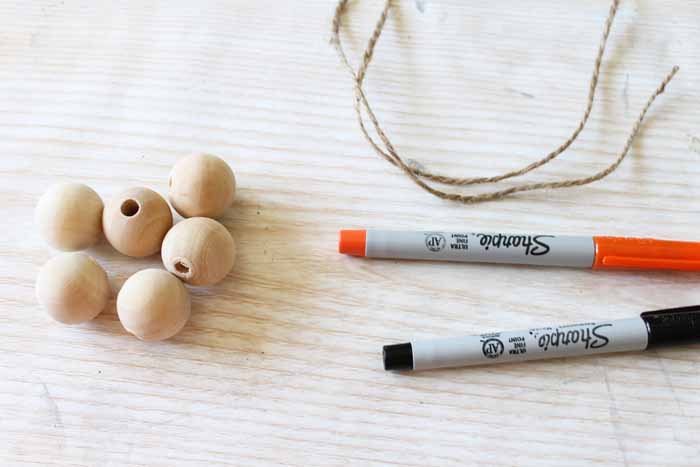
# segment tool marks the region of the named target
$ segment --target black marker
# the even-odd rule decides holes
[[[592,354],[645,350],[661,346],[700,342],[700,306],[685,307],[645,312],[638,317],[612,321],[583,323],[530,329],[523,331],[491,333],[457,338],[427,340],[383,346],[384,370],[425,370],[437,368],[454,367],[587,355]]]

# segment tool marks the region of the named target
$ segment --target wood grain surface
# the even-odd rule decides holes
[[[414,466],[481,465],[697,466],[700,462],[700,345],[631,354],[411,374],[389,374],[381,369],[380,346],[419,337],[446,336],[592,319],[625,317],[651,308],[700,304],[700,275],[684,273],[618,273],[543,268],[361,260],[336,253],[339,228],[469,229],[553,233],[631,235],[700,240],[700,3],[695,0],[628,0],[622,2],[604,61],[598,98],[588,128],[565,155],[526,180],[549,180],[589,174],[607,165],[621,148],[634,118],[662,77],[677,63],[681,71],[654,107],[628,159],[610,178],[587,187],[525,194],[497,202],[466,207],[432,198],[375,155],[361,137],[353,114],[351,82],[328,42],[334,1],[229,0],[171,1],[3,0],[0,4],[0,202],[3,214],[0,241],[0,464],[4,466],[387,465]],[[491,175],[528,164],[558,145],[573,129],[584,107],[589,76],[609,1],[397,1],[367,77],[367,91],[397,147],[407,157],[457,175]],[[54,254],[40,239],[32,221],[35,202],[50,183],[73,180],[89,184],[106,199],[127,186],[147,186],[165,194],[170,166],[189,151],[207,151],[225,158],[237,173],[238,200],[222,220],[240,245],[237,266],[224,282],[212,288],[190,288],[194,315],[181,334],[168,342],[144,343],[125,333],[112,305],[91,324],[71,328],[51,321],[35,302],[34,285],[39,267]],[[351,57],[358,60],[382,2],[352,0],[344,36]],[[161,266],[159,258],[128,259],[104,243],[88,251],[108,270],[115,292],[136,270]]]

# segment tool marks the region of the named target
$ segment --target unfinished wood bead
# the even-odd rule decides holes
[[[194,217],[182,221],[175,225],[168,233],[163,242],[161,254],[166,269],[187,283],[194,285],[210,285],[220,282],[234,266],[236,254],[236,246],[234,240],[226,228],[217,221],[202,217]]]
[[[138,272],[130,277],[124,284],[117,297],[117,311],[120,320],[125,329],[140,339],[150,341],[167,339],[175,335],[184,327],[190,316],[190,300],[189,295],[183,284],[175,277],[166,271],[158,269],[147,269]]]
[[[86,185],[77,183],[63,183],[51,186],[40,199],[35,209],[35,220],[41,235],[50,246],[63,251],[75,251],[87,248],[95,244],[100,240],[102,232],[102,222],[103,202],[97,193]]]
[[[172,169],[169,181],[169,199],[174,209],[185,218],[194,217],[204,217],[217,218],[222,216],[227,208],[231,206],[235,196],[236,182],[234,173],[226,162],[218,157],[206,154],[194,154],[179,160]]]
[[[173,224],[172,213],[168,204],[163,197],[154,191],[147,188],[138,187],[126,190],[109,200],[105,206],[102,219],[103,230],[108,241],[114,248],[123,254],[133,257],[144,257],[157,253],[160,249],[164,236]]]
[[[97,262],[87,255],[82,253],[64,253],[49,260],[42,268],[39,273],[36,284],[36,295],[40,304],[54,320],[67,324],[79,324],[93,319],[105,308],[111,296],[111,291],[106,272]]]

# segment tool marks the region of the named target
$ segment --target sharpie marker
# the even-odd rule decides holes
[[[544,327],[512,332],[498,332],[458,338],[424,340],[383,347],[384,370],[424,370],[449,367],[456,367],[515,362],[539,359],[567,357],[605,353],[648,350],[660,346],[700,342],[700,305],[641,313],[639,317],[619,320]]]
[[[422,260],[435,260],[465,262],[500,263],[603,269],[663,269],[693,271],[700,271],[700,242],[691,242],[636,238],[596,236],[567,236],[433,231],[429,232],[413,232],[374,230],[341,230],[339,248],[340,253],[363,257]]]

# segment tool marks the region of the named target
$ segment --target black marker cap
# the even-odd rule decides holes
[[[411,343],[401,343],[403,344],[388,345],[383,347],[383,354],[384,370],[413,370],[413,355]]]
[[[648,334],[648,341],[647,348],[651,348],[666,345],[687,343],[700,342],[700,306],[684,307],[645,312],[640,315],[646,325]]]

